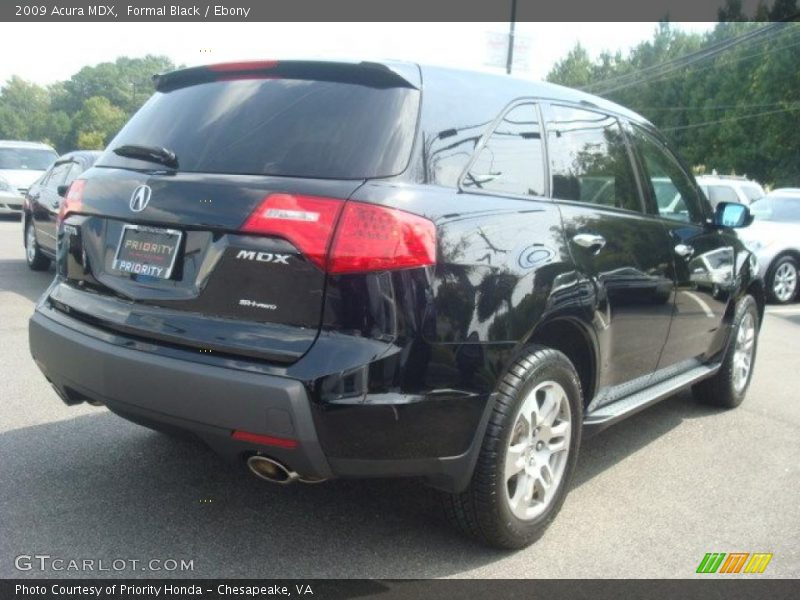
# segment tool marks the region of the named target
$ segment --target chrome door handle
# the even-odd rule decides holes
[[[694,249],[692,246],[680,243],[682,244],[677,244],[674,248],[675,253],[679,256],[686,259],[690,258],[694,253]]]
[[[588,249],[592,249],[596,255],[606,244],[606,241],[604,237],[597,234],[581,233],[573,236],[571,241],[580,246]]]

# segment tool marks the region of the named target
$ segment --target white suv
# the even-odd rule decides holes
[[[24,194],[27,190],[48,168],[58,156],[53,148],[46,144],[34,142],[0,140],[0,214],[17,214],[21,212]]]
[[[765,192],[760,184],[744,177],[717,175],[705,175],[697,177],[697,182],[714,208],[720,202],[735,202],[747,205],[765,196]]]

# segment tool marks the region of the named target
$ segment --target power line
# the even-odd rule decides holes
[[[655,111],[693,111],[716,110],[740,110],[754,108],[760,108],[786,105],[786,101],[779,102],[752,104],[736,104],[722,105],[700,106],[681,106],[659,107],[636,107],[636,112]]]
[[[661,131],[676,131],[697,128],[717,124],[748,119],[767,115],[800,110],[800,106],[793,107],[762,112],[753,114],[727,118],[681,126],[665,128],[660,128]]]
[[[708,59],[734,46],[756,39],[784,26],[783,22],[769,24],[735,37],[727,38],[711,44],[693,52],[629,73],[610,78],[585,87],[586,91],[592,91],[599,94],[607,94],[627,86],[634,81],[660,76],[680,68],[684,68],[699,61]],[[602,87],[612,85],[611,89],[597,90],[598,86]],[[619,84],[615,88],[613,84]]]
[[[710,69],[721,68],[732,65],[741,61],[771,53],[777,52],[800,45],[799,42],[775,48],[770,48],[754,53],[739,57],[731,58],[730,60],[719,63],[710,64],[703,67],[692,67],[690,73],[694,75]],[[620,86],[608,91],[602,93],[606,95],[629,87],[646,83],[653,83],[671,80],[678,77],[685,76],[684,72],[675,73],[671,71],[661,76],[655,76],[638,82],[634,82],[624,86]],[[761,43],[768,40],[760,40]]]

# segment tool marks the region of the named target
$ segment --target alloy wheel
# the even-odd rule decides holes
[[[36,255],[36,245],[35,234],[33,230],[33,226],[29,223],[26,229],[26,257],[30,265],[34,262]]]
[[[734,351],[733,364],[733,385],[737,393],[741,393],[748,381],[752,365],[753,356],[755,345],[755,319],[752,312],[746,312],[741,321],[737,332]]]
[[[543,513],[551,503],[566,470],[571,436],[571,411],[568,397],[563,387],[554,381],[545,381],[533,388],[524,399],[517,414],[506,451],[504,478],[506,497],[509,507],[514,515],[523,520],[531,520]]]
[[[772,288],[775,296],[779,301],[784,302],[791,300],[795,293],[797,288],[798,273],[794,265],[790,262],[785,262],[776,269],[773,278]]]

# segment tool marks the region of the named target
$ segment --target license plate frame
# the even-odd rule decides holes
[[[183,234],[180,230],[131,224],[124,224],[121,232],[112,264],[112,270],[133,275],[141,275],[149,277],[154,277],[161,280],[168,280],[171,276],[180,250]],[[162,264],[147,260],[148,256],[141,259],[132,260],[128,256],[122,257],[123,245],[130,231],[140,234],[149,234],[153,236],[166,236],[174,245],[166,263]],[[160,256],[156,253],[151,253],[149,257],[154,258]],[[133,249],[141,254],[144,250]],[[155,242],[148,240],[151,244]]]

